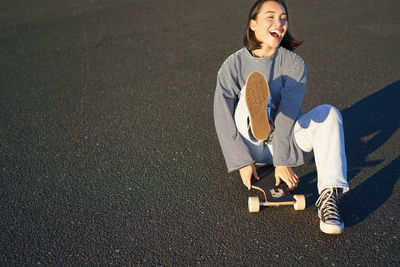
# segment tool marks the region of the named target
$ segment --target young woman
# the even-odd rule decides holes
[[[292,51],[302,43],[293,38],[288,29],[288,11],[284,0],[258,0],[250,10],[244,36],[244,47],[230,56],[222,65],[218,73],[214,102],[214,114],[215,126],[229,173],[238,170],[244,185],[250,189],[252,177],[258,179],[255,164],[274,164],[276,182],[278,186],[282,180],[292,189],[298,187],[299,179],[291,167],[298,166],[304,163],[304,154],[313,150],[318,174],[318,189],[320,196],[317,202],[321,231],[330,234],[339,234],[343,232],[344,225],[338,210],[337,198],[339,194],[348,191],[346,158],[345,154],[342,118],[338,110],[330,105],[319,106],[304,115],[301,108],[306,87],[306,69],[303,60]]]

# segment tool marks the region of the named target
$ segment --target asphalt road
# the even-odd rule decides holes
[[[305,60],[308,71],[308,87],[303,107],[305,111],[327,102],[341,109],[344,120],[349,179],[352,190],[342,198],[342,213],[346,226],[344,235],[328,236],[321,233],[314,203],[317,198],[316,173],[312,157],[306,165],[294,169],[302,179],[299,190],[307,196],[307,210],[298,213],[291,207],[267,208],[256,214],[247,212],[247,197],[257,193],[248,191],[241,183],[238,173],[228,174],[215,132],[212,107],[217,71],[226,57],[242,47],[241,39],[248,10],[253,1],[233,0],[117,1],[1,1],[0,12],[0,192],[1,199],[0,244],[0,262],[1,266],[24,265],[250,265],[340,265],[399,266],[400,226],[398,222],[400,195],[400,133],[399,129],[400,69],[400,2],[393,0],[288,1],[291,32],[305,43],[296,51]]]

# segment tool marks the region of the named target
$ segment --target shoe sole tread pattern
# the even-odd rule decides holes
[[[248,78],[246,84],[246,103],[249,113],[250,124],[251,126],[250,128],[253,135],[257,140],[266,140],[268,137],[270,132],[270,128],[266,111],[269,99],[269,87],[264,75],[258,72],[252,72]]]

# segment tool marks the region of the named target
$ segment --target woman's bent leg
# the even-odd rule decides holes
[[[303,116],[296,122],[294,131],[295,139],[299,147],[304,151],[309,152],[313,149],[315,159],[318,177],[318,190],[320,195],[316,203],[320,220],[320,228],[322,232],[329,234],[341,234],[344,230],[344,223],[340,216],[338,204],[338,198],[341,188],[345,193],[349,188],[347,177],[347,168],[344,141],[342,118],[340,112],[335,108],[329,105],[323,105],[315,108]]]
[[[314,154],[318,177],[318,192],[320,193],[327,188],[341,188],[344,192],[348,191],[349,187],[347,180],[347,167],[345,151],[343,127],[342,118],[340,113],[335,107],[328,105],[322,105],[313,109],[299,118],[295,125],[294,134],[296,142],[301,149],[307,153],[314,149]]]
[[[256,162],[256,163],[267,164],[272,164],[273,160],[272,159],[272,145],[266,145],[264,141],[260,141],[256,139],[252,136],[251,130],[249,128],[249,114],[247,106],[245,100],[244,93],[247,87],[244,87],[241,92],[241,96],[235,111],[234,117],[236,125],[237,130],[241,135],[245,143],[249,149],[250,153]]]

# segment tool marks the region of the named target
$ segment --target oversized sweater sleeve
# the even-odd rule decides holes
[[[228,172],[232,172],[248,165],[254,163],[249,151],[236,127],[234,119],[234,114],[237,98],[240,90],[231,73],[225,69],[224,70],[224,64],[218,72],[214,101],[214,117],[215,127],[225,160],[227,166]]]
[[[293,128],[295,122],[301,113],[301,108],[306,88],[306,69],[303,60],[294,54],[290,61],[285,64],[287,70],[283,76],[284,85],[280,94],[281,99],[277,111],[275,121],[275,132],[273,140],[273,148],[274,154],[273,161],[275,166],[297,166],[304,163],[304,156],[301,150],[297,145],[293,136]]]

